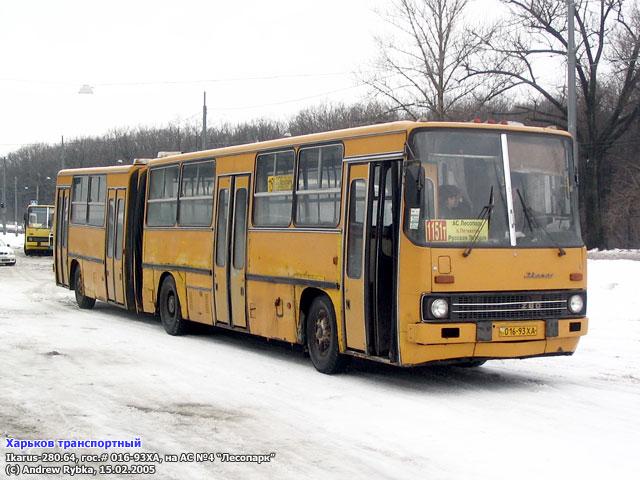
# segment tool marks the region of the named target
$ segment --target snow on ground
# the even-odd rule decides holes
[[[640,260],[640,249],[622,249],[602,250],[594,249],[588,251],[588,259],[619,259]]]
[[[0,234],[0,239],[4,240],[6,244],[15,249],[22,249],[24,242],[24,234],[20,233],[16,236],[15,233],[9,233],[9,231],[6,235]],[[1,226],[0,229],[1,232]]]
[[[79,311],[70,292],[54,285],[50,257],[26,258],[19,250],[18,266],[0,267],[0,469],[4,472],[5,437],[20,439],[142,439],[143,451],[173,454],[184,452],[277,453],[271,463],[187,463],[158,465],[156,476],[109,476],[115,478],[199,479],[204,478],[377,478],[468,479],[604,478],[631,479],[640,471],[640,297],[637,284],[640,262],[625,260],[589,260],[589,301],[590,331],[573,357],[495,361],[477,369],[446,367],[405,370],[357,361],[345,375],[328,376],[317,373],[300,351],[281,344],[232,333],[201,329],[193,335],[177,338],[166,335],[156,318],[138,317],[98,302],[93,311]]]

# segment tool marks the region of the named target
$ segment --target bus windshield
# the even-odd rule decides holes
[[[28,207],[28,221],[27,226],[31,228],[49,228],[52,222],[53,209],[49,207],[39,207]]]
[[[491,132],[440,130],[436,131],[420,131],[414,134],[411,148],[415,157],[406,167],[406,197],[405,232],[415,242],[422,245],[474,244],[478,246],[506,247],[510,246],[553,247],[558,245],[577,246],[581,243],[574,188],[570,173],[571,146],[568,139],[547,135]],[[512,219],[509,213],[509,207],[513,210]]]

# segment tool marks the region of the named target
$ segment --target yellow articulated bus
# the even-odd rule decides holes
[[[27,211],[24,216],[24,242],[23,247],[25,255],[40,254],[52,254],[52,232],[54,212],[54,205],[39,205],[35,204],[27,206]]]
[[[80,307],[90,308],[97,298],[135,311],[159,315],[168,334],[183,334],[189,320],[306,346],[315,367],[324,374],[339,371],[351,355],[405,367],[443,361],[474,367],[489,359],[573,354],[588,325],[586,314],[586,253],[580,233],[570,135],[556,130],[518,126],[461,123],[397,122],[133,162],[131,166],[61,171],[58,176],[55,263],[57,284],[74,289]]]

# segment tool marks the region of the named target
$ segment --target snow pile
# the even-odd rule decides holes
[[[619,259],[640,260],[640,249],[619,249],[605,250],[593,249],[588,251],[588,259]]]
[[[6,244],[15,249],[22,249],[24,242],[24,234],[21,233],[16,236],[15,233],[11,233],[7,232],[7,236],[2,234],[1,225],[0,227],[0,239],[4,240]]]

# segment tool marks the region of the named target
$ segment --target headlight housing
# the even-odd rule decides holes
[[[574,314],[578,314],[582,312],[584,308],[584,299],[582,295],[578,294],[575,294],[570,296],[567,302],[567,307],[570,313]]]
[[[437,319],[443,319],[448,317],[449,311],[449,305],[447,299],[437,298],[431,302],[430,308],[430,312],[433,317]]]

